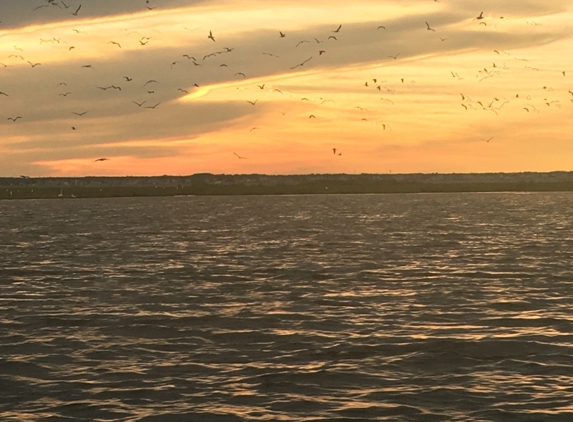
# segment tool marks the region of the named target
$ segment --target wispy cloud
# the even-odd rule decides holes
[[[219,2],[170,1],[168,8],[155,1],[150,10],[140,2],[84,1],[76,17],[72,14],[80,3],[42,7],[42,2],[23,1],[1,12],[0,63],[0,118],[0,174],[120,174],[123,168],[139,174],[164,174],[175,168],[184,172],[209,171],[226,172],[385,171],[390,153],[394,171],[416,171],[412,163],[427,171],[519,169],[518,158],[507,157],[506,162],[491,158],[499,144],[520,148],[520,153],[549,155],[538,140],[546,136],[560,148],[573,132],[562,124],[571,110],[573,65],[570,23],[573,14],[567,1],[481,2],[479,11],[469,5],[415,0],[393,5],[364,0],[358,3],[285,1],[276,3],[223,1]],[[522,169],[540,170],[561,169],[572,152],[567,149],[533,167],[529,159]],[[249,160],[235,160],[234,150],[248,151]],[[345,150],[342,156],[332,157],[333,144]],[[94,166],[93,158],[104,155],[112,159]],[[455,164],[449,150],[457,151]],[[480,142],[493,136],[496,142]]]

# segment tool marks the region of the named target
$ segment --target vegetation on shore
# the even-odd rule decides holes
[[[499,176],[499,182],[494,175],[484,182],[484,175],[313,175],[302,176],[216,175],[171,176],[140,178],[10,178],[0,179],[0,199],[82,198],[129,197],[192,195],[275,195],[298,194],[365,194],[388,193],[473,192],[498,192],[573,191],[573,175],[566,173],[559,173],[561,177],[531,177],[524,177],[525,172]]]

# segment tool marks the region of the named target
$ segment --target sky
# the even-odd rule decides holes
[[[573,3],[569,0],[484,0],[477,2],[457,0],[330,1],[146,0],[0,0],[0,176],[61,176],[184,175],[207,172],[221,174],[398,173],[434,173],[549,171],[573,171]]]

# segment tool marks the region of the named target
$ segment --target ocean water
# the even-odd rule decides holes
[[[186,421],[573,421],[573,193],[473,194],[256,196],[33,200],[0,202],[0,421]]]

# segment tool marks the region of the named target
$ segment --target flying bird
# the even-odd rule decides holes
[[[247,102],[254,106],[258,101],[258,98],[257,100],[253,101],[255,102],[247,100]]]
[[[132,101],[132,102],[140,107],[145,103],[147,102],[145,101],[144,101],[140,103],[136,102],[137,101]]]
[[[243,157],[234,152],[232,153],[240,159],[247,159],[247,157]]]
[[[78,16],[78,12],[79,12],[82,6],[81,3],[76,10],[77,11],[71,13],[73,14],[71,15]]]
[[[215,40],[214,36],[213,36],[211,31],[210,30],[208,37],[207,38],[211,39],[214,43],[215,41]]]
[[[7,120],[12,120],[14,122],[18,121],[16,120],[23,118],[20,116],[18,116],[14,118],[12,117],[7,118]]]
[[[86,114],[88,111],[84,111],[86,112],[77,113],[79,112],[71,112],[74,114],[78,116],[82,116]]]
[[[425,22],[427,26],[427,30],[432,31],[436,32],[435,31],[434,29],[430,27],[429,23],[427,21]]]
[[[290,68],[291,69],[296,69],[294,68],[305,66],[303,65],[314,57],[312,55],[311,57],[300,63]]]
[[[109,158],[102,157],[104,158],[99,158],[93,161],[97,162],[110,160],[109,159]]]
[[[117,45],[120,49],[121,47],[120,43],[113,41],[111,41],[107,42],[115,45]]]
[[[280,37],[283,38],[287,35],[286,34],[280,31],[279,30]]]
[[[342,26],[342,24],[340,24],[338,28],[335,30],[331,32],[337,33],[339,32]]]

